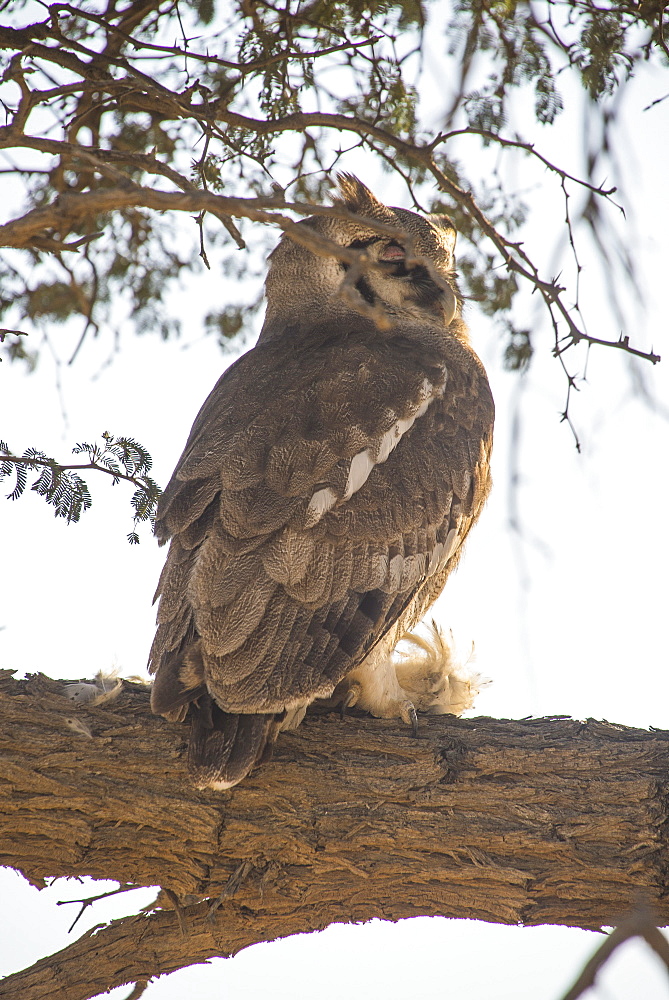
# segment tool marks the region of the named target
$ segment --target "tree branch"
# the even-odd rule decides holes
[[[97,471],[112,477],[115,482],[122,480],[130,483],[145,493],[149,496],[151,492],[143,476],[126,474],[117,469],[113,469],[95,462],[91,462],[76,464],[65,464],[49,458],[46,459],[9,454],[0,448],[0,462],[6,462],[15,465],[21,465],[31,469],[48,468],[58,474],[69,471]]]
[[[634,937],[641,937],[653,949],[669,973],[669,943],[657,927],[646,908],[638,909],[611,932],[588,962],[572,987],[563,995],[562,1000],[577,1000],[591,987],[595,985],[598,972],[604,966],[611,955],[619,946]]]
[[[0,984],[0,998],[15,998],[19,996],[24,1000],[50,1000],[56,995],[72,1000],[84,1000],[115,987],[142,981],[218,957],[232,955],[258,940],[271,940],[282,935],[281,914],[263,918],[262,927],[255,926],[254,918],[238,903],[229,902],[212,915],[210,903],[205,902],[181,908],[178,914],[165,899],[165,908],[113,921],[107,926],[94,928],[60,952],[40,960],[27,969],[5,978]],[[302,930],[315,930],[324,926],[316,911],[308,909]]]
[[[592,721],[582,723],[563,718],[516,721],[431,717],[422,722],[418,740],[398,722],[351,716],[344,721],[319,709],[296,732],[281,734],[272,758],[229,794],[201,793],[190,787],[185,766],[186,728],[150,715],[147,689],[126,682],[118,698],[101,706],[74,706],[63,694],[63,684],[38,675],[17,682],[5,671],[0,680],[0,864],[17,868],[38,886],[48,876],[89,876],[166,889],[165,907],[178,903],[179,915],[163,910],[116,923],[96,933],[93,953],[105,959],[104,988],[146,978],[211,956],[232,954],[251,943],[326,926],[331,922],[437,914],[517,924],[558,923],[589,928],[614,923],[642,897],[662,922],[669,922],[666,776],[669,733],[643,731]],[[94,995],[103,980],[91,977],[87,988],[68,978],[66,1000]],[[24,982],[21,997],[40,997],[39,962]],[[61,954],[76,959],[91,945],[91,933]],[[205,917],[216,899],[214,923]]]
[[[352,132],[394,150],[432,174],[440,189],[455,201],[475,222],[501,255],[507,267],[531,283],[541,294],[550,312],[556,309],[567,325],[572,344],[589,338],[576,324],[561,297],[562,290],[556,282],[543,279],[521,245],[503,237],[480,209],[472,193],[464,190],[447,177],[434,159],[433,144],[421,146],[406,141],[376,125],[351,116],[323,112],[297,113],[269,121],[250,118],[231,111],[221,102],[194,104],[158,86],[143,74],[137,73],[144,85],[155,92],[145,96],[134,92],[133,100],[137,107],[155,111],[158,107],[169,117],[189,117],[208,124],[215,134],[222,136],[219,122],[259,135],[277,134],[287,131],[301,132],[316,126]],[[209,211],[228,228],[230,214],[261,222],[274,222],[300,242],[314,244],[314,238],[304,239],[292,220],[263,210],[263,206],[319,214],[328,209],[282,202],[277,199],[247,199],[231,198],[191,189],[190,183],[181,178],[182,192],[159,191],[133,184],[129,179],[122,187],[106,188],[84,193],[65,193],[50,205],[36,209],[0,227],[0,246],[26,248],[43,244],[45,229],[68,231],[73,225],[97,214],[132,207],[144,207],[159,211]],[[0,147],[22,146],[81,157],[98,164],[103,173],[111,173],[111,165],[93,151],[72,144],[25,136],[14,126],[0,127]],[[163,166],[153,156],[125,156],[127,164],[175,178],[175,172]],[[659,359],[651,352],[647,354],[630,347],[621,340],[616,346],[654,363]],[[597,194],[607,196],[611,192],[597,187]],[[123,162],[123,155],[116,155],[117,162]]]

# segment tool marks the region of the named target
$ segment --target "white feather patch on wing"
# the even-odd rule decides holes
[[[462,541],[457,528],[451,528],[444,542],[437,542],[429,556],[429,560],[426,573],[427,577],[433,575],[441,570],[452,556],[456,553]]]
[[[340,500],[330,486],[323,488],[315,492],[312,496],[305,515],[305,526],[312,527],[338,502],[346,501],[365,484],[375,465],[385,462],[399,443],[403,436],[426,411],[433,400],[444,395],[445,383],[435,387],[426,377],[422,383],[415,410],[405,418],[398,418],[384,434],[354,456],[350,463],[346,485]],[[447,372],[444,368],[444,381]]]
[[[327,487],[317,491],[313,494],[306,511],[305,520],[305,527],[313,527],[322,517],[326,513],[334,506],[337,501],[337,495],[331,488]]]
[[[438,569],[441,563],[444,550],[444,546],[441,542],[437,542],[431,553],[427,570],[427,575],[433,575]]]
[[[345,491],[342,497],[343,500],[347,500],[355,492],[365,483],[371,471],[376,463],[369,449],[365,449],[354,456],[350,464],[348,477]]]
[[[391,558],[389,563],[387,588],[389,592],[399,591],[402,574],[404,560],[402,555],[398,554]]]
[[[453,555],[459,546],[461,540],[460,539],[456,528],[451,528],[444,543],[444,548],[443,559],[444,563]]]

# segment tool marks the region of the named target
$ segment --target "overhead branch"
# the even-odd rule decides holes
[[[560,71],[575,68],[592,101],[623,91],[623,77],[655,49],[665,54],[665,17],[655,11],[641,15],[624,5],[616,13],[619,24],[611,50],[592,45],[599,19],[613,16],[586,3],[563,41],[552,20],[552,1],[539,19],[531,5],[518,5],[507,15],[486,4],[456,13],[451,28],[465,40],[459,83],[441,133],[429,135],[421,121],[419,93],[409,68],[426,28],[420,5],[410,14],[405,5],[389,4],[358,19],[311,7],[292,12],[270,4],[233,4],[232,15],[211,24],[200,8],[189,18],[155,0],[140,0],[124,9],[95,13],[68,2],[49,3],[45,21],[20,27],[0,24],[0,48],[11,53],[2,79],[5,126],[0,128],[0,150],[13,148],[48,154],[49,183],[27,188],[33,211],[3,227],[6,245],[61,254],[79,245],[36,232],[24,240],[20,233],[58,206],[60,222],[67,228],[66,205],[76,228],[79,208],[69,196],[97,194],[97,188],[140,190],[136,179],[145,172],[167,178],[185,193],[199,194],[194,183],[216,192],[240,190],[261,192],[285,159],[281,136],[299,136],[297,157],[286,154],[305,201],[322,199],[326,177],[343,152],[331,149],[342,132],[389,164],[410,187],[427,181],[450,199],[473,256],[464,284],[489,290],[487,302],[506,322],[521,278],[543,298],[552,325],[555,352],[564,368],[561,351],[580,342],[614,345],[630,354],[656,362],[657,355],[630,346],[624,328],[621,337],[589,338],[579,313],[578,278],[581,271],[568,210],[567,225],[577,279],[575,298],[513,234],[517,221],[503,187],[504,206],[485,209],[487,193],[470,188],[451,155],[447,140],[467,134],[486,144],[523,151],[556,176],[567,200],[566,181],[591,195],[580,219],[591,228],[616,307],[617,272],[601,234],[599,202],[610,200],[616,188],[598,180],[616,166],[610,135],[616,112],[602,99],[600,152],[588,157],[585,178],[569,173],[511,128],[508,103],[516,86],[534,86],[536,119],[550,124],[564,103],[555,85],[551,54],[561,54]],[[132,269],[138,245],[158,235],[159,223],[144,220],[113,246],[96,246],[103,279],[135,292],[146,310],[141,266]],[[155,201],[178,192],[156,192],[135,203],[156,211],[195,211],[200,228],[200,257],[207,262],[202,212],[212,211],[242,248],[243,240],[217,201],[195,209]],[[484,34],[495,40],[500,63],[486,81],[476,85],[473,56]],[[190,264],[163,250],[152,263],[169,278]],[[625,268],[624,280],[638,290],[633,262],[615,231],[611,241]],[[345,94],[333,92],[328,81],[334,68],[341,71]],[[18,284],[14,302],[43,290]],[[641,47],[637,37],[639,15],[650,31]],[[90,322],[90,305],[82,310],[72,301],[69,308]],[[59,202],[45,205],[48,189],[64,195]],[[509,272],[503,279],[491,274],[501,261]],[[129,203],[108,201],[109,213]],[[240,215],[266,222],[269,218],[242,211]],[[296,239],[298,230],[273,219]],[[193,164],[192,154],[202,140],[200,160]],[[414,31],[416,48],[402,44]],[[32,170],[31,160],[15,172]],[[131,270],[134,284],[123,280]]]
[[[92,191],[63,193],[50,204],[33,210],[0,226],[0,245],[20,249],[37,248],[48,249],[52,242],[60,249],[77,249],[81,241],[70,244],[53,240],[53,233],[65,234],[73,227],[102,214],[138,207],[161,211],[210,212],[230,230],[230,215],[276,225],[293,239],[321,255],[331,255],[350,264],[359,264],[364,254],[353,251],[300,226],[291,218],[280,213],[282,209],[301,214],[330,215],[357,221],[356,217],[339,207],[316,206],[288,202],[278,197],[247,199],[224,196],[192,188],[180,191],[164,191],[137,185],[129,181],[117,187],[101,187]],[[542,295],[550,309],[556,308],[568,325],[570,344],[585,341],[613,346],[655,363],[660,359],[654,352],[644,352],[631,346],[627,337],[611,342],[591,338],[575,324],[570,311],[559,296],[563,290],[554,282],[545,281],[519,244],[513,244],[500,235],[477,206],[474,196],[457,188],[433,165],[435,177],[444,179],[443,189],[457,190],[459,201],[476,220],[505,258],[509,268],[532,282]],[[396,229],[370,219],[365,221],[376,231],[397,235]],[[92,162],[97,158],[86,152],[86,158]],[[112,171],[109,163],[104,172]]]

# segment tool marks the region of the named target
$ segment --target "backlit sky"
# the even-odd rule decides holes
[[[627,187],[636,192],[628,233],[644,284],[644,309],[629,302],[633,323],[626,332],[644,350],[652,346],[666,359],[657,368],[641,368],[658,406],[637,398],[623,353],[594,348],[572,412],[584,446],[578,455],[567,427],[559,422],[566,385],[548,350],[550,333],[537,338],[538,357],[523,383],[500,367],[501,350],[490,323],[471,305],[468,314],[473,341],[489,371],[498,411],[494,464],[495,490],[439,605],[438,616],[466,654],[474,640],[478,669],[494,681],[479,698],[475,714],[509,717],[555,714],[602,718],[629,725],[669,728],[669,691],[666,629],[669,553],[667,514],[669,435],[669,346],[667,328],[669,101],[645,112],[641,109],[667,89],[667,77],[632,86],[627,105]],[[592,933],[563,928],[520,929],[460,921],[417,919],[400,923],[331,928],[322,933],[249,949],[234,958],[183,971],[149,986],[147,1000],[273,997],[303,1000],[347,995],[375,1000],[427,995],[480,1000],[557,1000],[600,939]],[[1,506],[3,593],[0,626],[0,666],[78,679],[115,666],[124,674],[143,674],[154,621],[151,598],[164,556],[145,530],[138,548],[125,543],[130,524],[129,491],[90,479],[95,506],[78,525],[65,525],[33,494]],[[162,345],[152,337],[126,338],[126,349],[106,368],[108,345],[88,343],[74,368],[63,365],[79,335],[78,327],[48,332],[60,365],[46,349],[36,374],[26,379],[20,369],[3,366],[0,399],[0,434],[16,451],[32,445],[65,459],[75,441],[92,439],[104,430],[133,435],[152,451],[158,483],[166,483],[200,404],[227,363],[213,343],[201,337],[196,319],[214,304],[237,300],[236,288],[213,267],[174,296],[174,309],[194,322],[182,341]],[[60,882],[39,894],[12,872],[0,872],[0,973],[10,973],[67,944],[71,907],[56,907],[56,900],[90,894],[75,883]],[[605,984],[587,1000],[665,1000],[669,990],[654,958],[639,944],[629,944],[607,970]],[[563,216],[556,186],[535,171],[529,180],[534,214],[525,234],[529,253],[546,254]],[[341,165],[357,173],[388,203],[408,204],[400,188],[358,152]],[[521,415],[520,477],[517,494],[522,533],[510,532],[510,442],[515,412]],[[547,155],[577,160],[579,137],[567,123],[535,135]],[[587,297],[589,330],[609,340],[618,336],[600,284]],[[96,906],[75,932],[148,902],[152,893],[144,890]],[[584,286],[594,274],[594,262],[585,252]],[[528,318],[538,324],[540,313],[528,297]],[[128,994],[126,987],[109,994],[116,999]]]

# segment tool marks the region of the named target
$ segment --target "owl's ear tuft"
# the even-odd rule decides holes
[[[431,214],[427,216],[429,220],[435,227],[447,230],[455,230],[455,227],[450,217],[445,214]]]
[[[390,210],[378,200],[365,184],[360,181],[356,176],[346,173],[337,174],[337,179],[339,190],[341,196],[333,198],[333,204],[341,206],[359,216],[375,218],[388,216]]]
[[[447,245],[452,252],[454,248],[457,234],[454,224],[448,215],[442,214],[429,214],[426,218],[435,228],[439,230],[439,234],[441,238]]]

